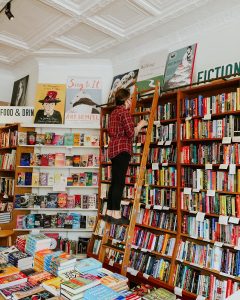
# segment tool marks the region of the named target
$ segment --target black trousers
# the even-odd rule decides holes
[[[111,178],[111,184],[109,189],[107,207],[108,210],[120,210],[120,205],[124,188],[125,186],[125,178],[129,163],[131,156],[128,152],[122,152],[115,157],[111,159],[112,163]]]

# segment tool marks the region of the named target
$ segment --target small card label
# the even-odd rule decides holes
[[[203,222],[205,217],[205,213],[201,212],[197,212],[196,219],[196,221]]]
[[[192,189],[193,188],[184,187],[184,194],[191,195]]]
[[[239,218],[235,217],[229,217],[229,218],[228,222],[234,224],[239,224]]]
[[[196,299],[197,300],[205,300],[206,298],[200,295],[198,295]]]
[[[165,142],[165,145],[168,145],[166,146],[171,145],[172,141],[170,140],[169,140]]]
[[[174,287],[174,294],[178,296],[182,297],[182,290],[183,292],[182,288],[176,287]]]
[[[235,175],[236,173],[236,164],[230,164],[229,167],[229,174]]]
[[[228,225],[228,218],[230,217],[221,215],[219,217],[219,224],[226,225]]]
[[[214,191],[216,190],[207,190],[207,196],[213,196],[214,197],[216,192]]]
[[[157,145],[161,146],[164,145],[164,141],[158,141]]]
[[[223,170],[227,170],[228,166],[228,164],[220,164],[219,169]]]
[[[222,140],[222,144],[231,144],[231,137],[223,137]]]
[[[162,210],[162,206],[158,205],[154,205],[153,208],[154,209],[158,210]]]
[[[214,242],[214,246],[221,247],[223,246],[223,243],[216,241]]]
[[[211,170],[212,168],[212,164],[205,164],[205,169]]]
[[[163,168],[164,167],[168,166],[168,162],[164,162],[166,163],[162,163]]]
[[[192,118],[192,116],[189,116],[185,118],[185,121],[190,121]]]
[[[149,279],[149,276],[151,276],[145,273],[143,273],[143,277],[147,279]]]
[[[203,118],[203,120],[211,120],[211,114],[205,114]]]
[[[152,170],[158,170],[159,168],[159,164],[157,163],[152,163]]]

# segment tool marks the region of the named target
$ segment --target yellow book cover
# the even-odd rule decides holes
[[[33,172],[32,175],[32,186],[39,186],[39,172]]]
[[[165,254],[166,249],[169,238],[170,237],[169,234],[166,234],[164,238],[163,245],[161,251],[162,254]]]
[[[74,133],[74,146],[79,146],[80,144],[80,133]]]
[[[237,110],[240,110],[240,88],[237,88]]]
[[[14,274],[18,274],[20,271],[20,269],[13,266],[6,266],[8,267],[1,268],[0,271],[0,278],[7,276],[14,275]]]
[[[63,124],[64,122],[65,108],[66,86],[65,84],[38,84],[36,91],[35,103],[34,114],[34,123],[41,124]]]
[[[240,192],[240,169],[238,169],[237,172],[237,191]]]

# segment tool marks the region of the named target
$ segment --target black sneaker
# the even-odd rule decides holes
[[[110,223],[112,222],[110,222],[112,217],[108,215],[104,215],[102,219],[106,222]]]
[[[120,217],[122,218],[117,219],[113,217],[111,217],[110,223],[118,225],[129,225],[129,220],[126,218]]]

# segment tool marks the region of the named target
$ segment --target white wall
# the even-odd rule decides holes
[[[93,77],[100,78],[102,81],[102,103],[105,103],[109,92],[113,74],[112,68],[112,64],[110,60],[92,59],[83,59],[51,58],[38,58],[39,68],[39,83],[67,83],[67,77],[69,76],[84,77],[82,78]]]
[[[3,66],[0,66],[0,101],[7,102],[11,102],[12,91],[13,87],[14,77],[13,73],[10,69]]]

